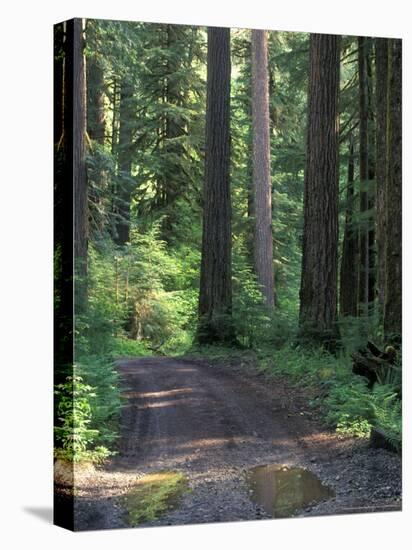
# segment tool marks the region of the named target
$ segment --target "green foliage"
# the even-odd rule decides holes
[[[392,385],[376,383],[371,391],[367,389],[365,385],[360,382],[354,382],[350,385],[335,386],[331,391],[325,402],[329,410],[326,419],[331,425],[337,425],[339,431],[357,435],[368,436],[372,426],[382,430],[395,448],[399,450],[401,446],[402,434],[402,406],[397,393]]]
[[[83,382],[83,378],[77,375],[66,378],[66,382],[56,386],[55,393],[57,400],[57,408],[56,412],[59,424],[55,429],[55,436],[57,443],[62,446],[57,449],[56,457],[76,462],[82,460],[93,461],[93,462],[105,459],[111,454],[108,449],[102,446],[95,446],[93,450],[89,447],[95,443],[99,436],[99,431],[90,427],[92,412],[92,407],[91,402],[96,396],[93,387]]]
[[[270,319],[264,307],[261,290],[250,265],[248,264],[245,251],[240,242],[237,242],[234,248],[233,261],[233,294],[234,294],[232,315],[237,337],[241,344],[247,347],[251,348],[259,341],[264,341],[265,334],[267,334],[270,326]]]
[[[325,398],[325,404],[327,408],[326,421],[331,425],[337,427],[338,431],[354,435],[363,436],[369,436],[370,430],[369,391],[366,387],[366,383],[361,379],[357,377],[352,382],[345,384],[337,384],[331,387],[329,395]]]
[[[90,230],[91,234],[94,238],[98,238],[106,234],[112,222],[110,214],[111,205],[110,184],[116,179],[116,162],[111,152],[106,146],[94,141],[87,155],[86,163],[88,182],[89,204],[89,212]]]
[[[96,438],[96,444],[107,445],[110,447],[116,442],[118,432],[121,403],[119,376],[110,359],[100,356],[87,356],[77,365],[77,371],[87,383],[93,387],[93,398],[90,402],[90,426],[98,431]]]
[[[396,391],[389,385],[385,385],[375,384],[372,394],[371,413],[371,420],[373,425],[382,430],[392,447],[400,451],[402,446],[402,404]]]
[[[196,316],[197,300],[197,289],[193,286],[197,283],[199,255],[192,251],[190,255],[183,249],[171,251],[167,249],[165,241],[161,240],[160,235],[161,219],[150,227],[146,233],[136,228],[132,230],[130,246],[126,249],[125,260],[127,266],[129,291],[128,296],[128,309],[131,315],[131,334],[134,338],[149,342],[155,346],[164,346],[171,351],[187,339],[187,333],[192,334],[193,327]]]
[[[272,374],[288,376],[292,382],[299,383],[303,385],[313,386],[319,383],[326,386],[333,377],[340,377],[345,365],[330,354],[321,349],[308,350],[289,343],[279,349],[274,351],[269,354],[267,350],[265,355],[261,362],[261,368]]]
[[[260,358],[260,368],[269,374],[286,376],[295,384],[317,388],[318,397],[313,400],[312,405],[321,409],[327,423],[336,429],[338,433],[368,438],[372,427],[381,428],[394,448],[401,449],[402,425],[401,402],[399,398],[400,379],[401,373],[399,366],[374,385],[372,391],[367,388],[365,378],[353,375],[350,357],[344,354],[336,357],[324,351],[302,349],[296,346],[287,345],[276,351],[269,353],[267,349]]]
[[[151,351],[143,341],[133,340],[124,336],[118,336],[120,337],[114,338],[111,353],[114,359],[130,357],[142,357],[149,356],[153,353]]]
[[[401,350],[398,350],[398,354],[395,363],[391,368],[378,371],[377,374],[377,379],[380,384],[384,385],[391,386],[396,393],[400,396],[402,395],[402,364],[401,360],[402,354]]]
[[[336,426],[336,432],[343,435],[347,435],[357,437],[369,437],[371,429],[371,426],[368,420],[359,418],[351,419],[349,415],[342,414],[340,414],[341,419]]]

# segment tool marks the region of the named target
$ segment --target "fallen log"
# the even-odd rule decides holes
[[[378,376],[383,376],[390,369],[395,368],[396,350],[391,346],[387,346],[383,352],[376,346],[372,342],[368,342],[366,348],[352,354],[352,358],[353,362],[352,371],[355,375],[364,376],[368,381],[368,387],[370,390],[378,379]]]
[[[372,448],[382,448],[394,452],[399,452],[399,450],[390,439],[383,430],[375,427],[373,427],[371,431],[369,443]]]

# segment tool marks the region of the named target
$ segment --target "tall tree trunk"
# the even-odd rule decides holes
[[[359,268],[358,291],[358,314],[362,316],[368,316],[369,296],[369,220],[368,213],[369,199],[368,195],[369,189],[368,142],[368,97],[367,74],[366,41],[365,37],[358,37],[358,61],[359,83],[359,165],[360,187],[360,212],[359,235]]]
[[[83,27],[82,19],[72,19],[67,22],[66,33],[65,82],[65,87],[69,88],[64,94],[73,97],[72,106],[70,101],[65,102],[65,137],[71,141],[73,154],[74,218],[74,248],[75,270],[76,274],[75,285],[76,313],[83,312],[87,306],[87,276],[88,230],[88,198],[85,157],[86,151],[85,143],[86,127],[86,88]]]
[[[268,71],[268,51],[266,30],[252,30],[251,44],[252,48],[252,105],[253,151],[254,216],[254,266],[258,281],[261,287],[265,303],[268,308],[273,308],[274,304],[273,238],[272,233],[272,194],[270,172],[270,129],[269,106]]]
[[[105,142],[106,126],[105,114],[104,73],[97,53],[89,56],[87,62],[87,132],[89,137],[93,142],[103,146]],[[88,182],[89,206],[89,220],[90,224],[89,229],[91,235],[95,230],[101,235],[104,231],[104,217],[101,216],[101,212],[105,210],[102,203],[104,199],[104,191],[107,186],[107,174],[101,163]],[[92,22],[87,20],[86,35],[93,32]],[[93,144],[92,151],[96,153],[96,148]]]
[[[385,204],[386,200],[385,194],[386,184],[387,160],[387,109],[388,87],[388,39],[384,38],[377,38],[375,42],[376,76],[376,157],[377,161],[376,166],[376,225],[377,259],[377,292],[380,316],[383,317],[386,269],[385,262],[385,249],[387,225]]]
[[[104,96],[104,78],[103,69],[97,56],[96,55],[89,57],[87,68],[87,101],[88,134],[90,138],[103,146],[105,139],[105,119]]]
[[[310,63],[309,82],[307,151],[305,177],[302,273],[300,295],[300,340],[320,341],[329,349],[333,350],[338,336],[337,319],[337,272],[338,224],[339,107],[340,36],[313,33],[310,38]]]
[[[111,152],[113,156],[115,156],[117,147],[118,139],[118,110],[119,112],[118,103],[119,103],[118,98],[118,91],[119,87],[118,83],[115,78],[113,83],[112,100],[112,113],[111,136]]]
[[[230,29],[210,27],[208,33],[207,79],[206,135],[203,225],[199,304],[199,325],[197,338],[200,343],[226,342],[235,340],[231,319],[232,301],[231,266],[231,205],[229,172],[230,166],[230,84],[231,72],[230,49]]]
[[[133,113],[131,107],[133,92],[132,86],[125,80],[121,83],[119,113],[119,129],[118,156],[118,173],[116,195],[116,233],[115,242],[121,246],[128,242],[130,237],[130,214],[132,187],[132,155],[131,151],[132,141],[132,125]]]
[[[62,139],[63,131],[63,94],[64,62],[64,45],[63,41],[64,33],[63,22],[54,26],[54,75],[53,73],[54,80],[54,142],[55,146],[59,146]]]
[[[354,153],[353,136],[350,135],[348,166],[348,175],[346,201],[346,211],[340,275],[340,315],[357,317],[357,273],[355,269],[358,260],[357,255],[357,247],[358,243],[357,232],[354,221],[355,200],[354,187]]]
[[[386,187],[386,217],[387,221],[386,256],[386,276],[384,318],[384,331],[387,341],[400,342],[402,330],[402,198],[402,40],[394,39],[389,41],[389,69],[387,122],[388,128],[388,158]]]
[[[73,37],[71,32],[70,38],[66,33],[66,42],[63,41],[64,31],[67,26],[66,22],[54,26],[54,208],[54,364],[55,384],[63,383],[66,377],[72,374],[73,360],[73,274],[74,267],[73,256],[73,233],[70,229],[73,223],[73,129],[72,125],[73,99],[73,82],[72,59],[73,53],[70,41]],[[63,131],[66,125],[68,130]]]
[[[367,104],[368,114],[368,211],[368,288],[368,310],[370,313],[374,306],[376,294],[376,250],[375,233],[376,195],[375,172],[376,168],[375,151],[376,153],[375,129],[376,125],[375,120],[375,98],[373,82],[374,82],[374,74],[371,53],[373,49],[374,39],[369,37],[367,44],[366,55],[367,77],[367,88],[368,100]]]

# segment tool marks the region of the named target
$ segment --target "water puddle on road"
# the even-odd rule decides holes
[[[246,477],[251,500],[263,507],[266,512],[274,518],[284,518],[291,517],[300,509],[334,497],[335,493],[331,488],[325,485],[311,472],[301,468],[284,466],[276,464],[255,467],[249,470]]]

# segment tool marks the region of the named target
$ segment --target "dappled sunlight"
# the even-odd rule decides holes
[[[255,439],[252,437],[237,436],[235,437],[205,438],[201,439],[192,440],[188,442],[177,445],[177,448],[182,449],[207,449],[221,446],[225,445],[229,441],[238,444],[243,444],[247,442],[251,442]]]
[[[187,404],[195,402],[197,400],[194,398],[181,398],[179,399],[167,401],[151,402],[140,405],[134,407],[139,410],[148,409],[162,408],[167,407],[173,407]]]
[[[167,397],[180,394],[183,393],[191,393],[194,391],[193,388],[189,387],[184,387],[186,388],[181,388],[177,389],[167,390],[152,392],[135,392],[137,393],[136,397],[147,398]]]

